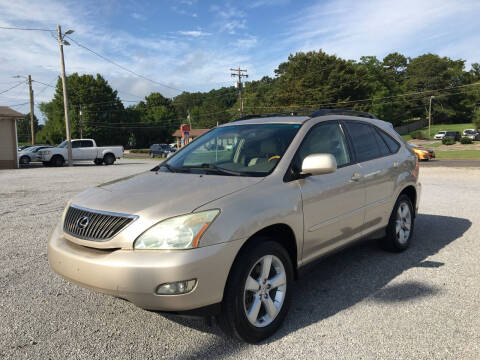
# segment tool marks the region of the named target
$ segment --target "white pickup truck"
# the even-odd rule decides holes
[[[86,161],[91,160],[97,165],[105,164],[106,165],[112,165],[116,159],[123,157],[123,146],[96,147],[96,142],[92,139],[74,139],[72,142],[72,156],[74,161]],[[56,147],[40,150],[39,152],[41,160],[45,166],[53,165],[54,166],[63,166],[68,158],[67,140]]]

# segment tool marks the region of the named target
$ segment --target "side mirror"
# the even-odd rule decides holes
[[[323,153],[321,154],[313,154],[309,155],[304,159],[302,164],[301,175],[316,175],[332,173],[336,171],[337,167],[336,160],[334,156],[330,154]]]

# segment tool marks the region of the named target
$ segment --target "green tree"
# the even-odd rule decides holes
[[[123,113],[124,107],[118,96],[117,91],[112,89],[106,80],[98,73],[95,77],[91,75],[80,75],[75,73],[68,76],[66,80],[67,85],[72,138],[80,138],[80,127],[82,127],[82,135],[86,138],[93,138],[100,144],[111,145],[115,143],[126,143],[128,138],[121,126],[126,120]],[[53,98],[50,102],[40,104],[40,109],[46,118],[45,126],[39,134],[39,139],[53,144],[61,142],[65,137],[65,126],[62,81],[59,79],[56,86],[56,90]],[[80,109],[82,114],[80,117]]]
[[[24,118],[17,120],[17,132],[18,142],[21,143],[31,143],[31,124],[30,113],[28,113]],[[37,133],[40,129],[38,118],[34,115],[34,133],[37,134]]]
[[[171,99],[166,98],[159,93],[152,93],[132,109],[136,111],[135,120],[135,126],[130,128],[135,140],[136,147],[148,147],[153,143],[163,143],[172,140],[172,133],[179,127],[180,121],[177,116],[176,111]]]

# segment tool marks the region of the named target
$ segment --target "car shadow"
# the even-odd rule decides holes
[[[283,325],[278,332],[263,343],[274,342],[289,334],[334,315],[365,299],[382,303],[407,302],[414,298],[435,296],[440,290],[417,281],[404,282],[400,284],[388,285],[392,280],[405,271],[413,267],[432,268],[443,267],[443,263],[428,259],[449,244],[462,236],[471,226],[471,220],[447,216],[420,214],[416,218],[415,231],[411,247],[403,253],[395,254],[380,250],[375,240],[366,240],[331,256],[309,267],[309,271],[303,274],[294,286],[291,307]],[[201,331],[217,335],[214,342],[197,348],[194,355],[179,357],[180,359],[205,358],[212,356],[233,356],[247,346],[224,335],[215,323],[211,324],[206,320],[184,318],[172,315],[161,315],[182,325]]]

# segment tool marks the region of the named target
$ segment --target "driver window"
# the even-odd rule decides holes
[[[335,157],[338,167],[340,167],[350,163],[350,157],[345,137],[337,122],[331,123],[320,124],[314,127],[307,135],[301,145],[297,154],[297,166],[300,167],[306,156],[313,154],[327,153],[331,154]]]
[[[81,146],[81,141],[73,141],[72,144],[72,148],[80,148]]]

